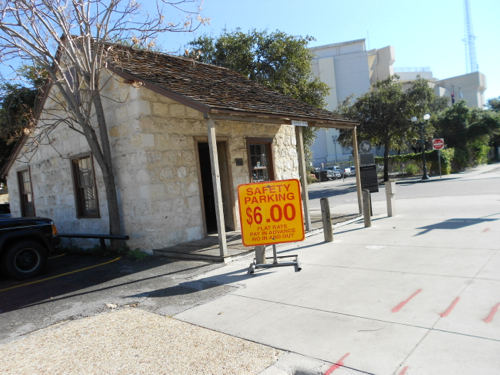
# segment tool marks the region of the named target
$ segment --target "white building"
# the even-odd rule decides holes
[[[337,108],[337,104],[351,94],[358,96],[367,92],[373,83],[394,74],[393,64],[395,60],[394,47],[390,46],[380,49],[366,50],[365,39],[351,41],[310,48],[316,56],[313,61],[313,73],[330,87],[330,92],[326,100],[328,110],[332,111]],[[352,148],[343,148],[336,141],[339,131],[335,129],[322,129],[317,131],[317,136],[312,148],[313,156],[315,165],[345,162],[352,160]]]
[[[436,94],[440,97],[446,97],[450,98],[450,106],[451,104],[452,92],[456,102],[464,99],[469,107],[484,108],[485,104],[484,93],[486,89],[486,78],[480,71],[444,79],[440,79],[434,78],[430,68],[396,68],[395,71],[400,77],[401,81],[408,82],[415,80],[418,76],[430,80],[430,84],[434,89]]]
[[[454,92],[455,101],[466,100],[468,106],[482,108],[485,103],[483,94],[486,88],[486,80],[483,74],[476,72],[446,79],[439,80],[434,77],[430,68],[394,68],[395,56],[394,47],[390,46],[379,49],[366,50],[365,38],[351,41],[309,48],[316,56],[313,60],[313,73],[330,87],[330,92],[326,99],[328,110],[332,111],[336,109],[339,102],[352,94],[359,96],[367,92],[372,84],[378,80],[382,80],[393,74],[398,74],[403,82],[411,82],[419,76],[428,80],[438,96],[446,96],[451,99],[452,92]],[[352,160],[352,148],[342,148],[336,140],[339,133],[337,129],[321,129],[316,132],[317,137],[312,147],[314,165],[345,163]],[[383,155],[383,150],[374,148],[373,152],[379,155]]]

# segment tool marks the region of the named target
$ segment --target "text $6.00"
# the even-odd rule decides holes
[[[270,213],[270,217],[273,222],[277,222],[281,221],[283,217],[288,221],[294,220],[296,215],[296,210],[294,205],[290,203],[286,203],[283,208],[279,205],[275,205],[271,206]],[[263,218],[261,211],[261,207],[258,206],[254,208],[253,213],[251,207],[246,208],[247,222],[251,226],[254,222],[257,224],[262,224]]]

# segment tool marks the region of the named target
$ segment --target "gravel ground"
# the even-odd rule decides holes
[[[146,374],[257,374],[275,362],[282,352],[273,348],[234,337],[138,309],[126,308],[111,311],[103,314],[83,319],[61,323],[36,332],[10,343],[0,346],[0,374],[6,374]]]

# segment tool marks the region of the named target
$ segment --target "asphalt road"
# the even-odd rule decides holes
[[[23,281],[0,279],[0,343],[9,341],[27,333],[35,331],[63,321],[92,316],[112,308],[127,305],[163,315],[169,316],[216,298],[229,292],[233,287],[190,280],[193,276],[221,266],[208,262],[169,261],[161,258],[153,257],[138,261],[114,257],[99,257],[66,254],[52,257],[49,261],[47,271],[39,277]]]
[[[420,176],[399,180],[396,186],[396,200],[402,199],[425,198],[444,196],[463,196],[479,194],[497,194],[500,189],[500,166],[498,163],[493,165],[481,166],[466,172],[441,177],[437,176],[430,177],[430,180],[422,181]],[[357,197],[355,181],[355,177],[351,176],[343,180],[337,180],[309,185],[309,192],[310,206],[311,210],[320,210],[320,198],[325,197],[329,198],[330,205],[332,214],[337,213],[336,206],[357,202]],[[382,201],[386,200],[384,184],[379,185],[380,192],[371,194],[372,202]],[[491,179],[495,183],[481,184],[477,185],[477,180],[483,179]],[[345,214],[348,212],[341,212]]]

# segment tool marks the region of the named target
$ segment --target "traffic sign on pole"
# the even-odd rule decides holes
[[[433,150],[439,150],[443,149],[445,144],[444,143],[444,139],[442,138],[436,138],[432,140]]]
[[[269,245],[279,243],[303,241],[305,236],[300,184],[299,179],[289,179],[291,180],[271,181],[238,185],[238,198],[240,214],[242,241],[245,246]]]

